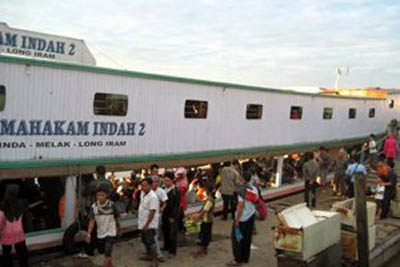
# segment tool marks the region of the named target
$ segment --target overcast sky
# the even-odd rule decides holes
[[[85,40],[100,66],[203,79],[280,88],[291,86],[311,86],[334,87],[335,68],[339,66],[350,66],[350,74],[342,80],[343,87],[356,87],[375,86],[400,88],[400,1],[338,0],[250,0],[246,1],[214,0],[155,0],[71,0],[65,1],[43,0],[0,0],[0,20],[13,27],[79,38]]]

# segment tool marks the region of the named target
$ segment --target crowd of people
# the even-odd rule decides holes
[[[227,265],[236,267],[249,262],[252,237],[255,230],[255,220],[262,217],[264,205],[261,195],[262,187],[274,186],[277,160],[259,158],[241,163],[237,160],[220,164],[212,164],[206,168],[182,168],[160,170],[154,163],[149,169],[135,170],[127,177],[120,179],[113,173],[107,177],[105,166],[97,166],[95,175],[85,177],[82,192],[83,200],[79,207],[79,218],[86,217],[88,222],[85,253],[93,256],[95,248],[105,256],[103,266],[112,266],[112,250],[115,240],[121,233],[120,218],[132,213],[137,215],[139,228],[143,245],[143,256],[139,259],[149,261],[151,266],[157,266],[161,262],[176,257],[178,250],[178,234],[187,232],[185,221],[200,225],[198,240],[199,250],[193,253],[193,257],[205,257],[208,253],[208,247],[212,239],[215,200],[221,198],[223,202],[222,219],[227,221],[230,216],[233,222],[231,234],[233,259]],[[397,154],[397,141],[390,132],[381,146],[372,134],[367,144],[362,148],[346,150],[342,148],[333,159],[327,148],[321,146],[318,151],[291,155],[286,158],[283,166],[282,179],[290,182],[303,178],[305,183],[305,201],[309,207],[315,207],[317,202],[316,193],[318,187],[325,188],[331,183],[335,195],[349,198],[354,197],[354,184],[357,173],[365,174],[369,173],[376,174],[379,178],[374,187],[367,191],[374,194],[378,208],[376,217],[383,218],[388,216],[390,204],[395,195],[397,178],[394,165]],[[22,218],[28,207],[18,196],[20,188],[15,184],[9,184],[6,189],[0,208],[0,243],[3,249],[3,259],[7,266],[12,266],[11,255],[11,247],[15,247],[21,266],[28,266],[27,255]],[[200,201],[202,205],[199,212],[189,216],[184,215],[189,203]],[[334,172],[334,179],[330,182],[327,175]],[[63,195],[60,199],[60,211],[64,204]],[[163,246],[159,243],[162,235]],[[60,212],[60,221],[64,212]]]
[[[370,174],[378,177],[380,179],[373,179],[364,185],[366,193],[374,196],[377,207],[377,219],[387,218],[390,210],[390,205],[396,194],[397,175],[395,169],[395,160],[398,155],[398,143],[394,137],[393,133],[390,131],[385,139],[377,143],[375,135],[371,134],[369,140],[364,146],[357,148],[352,148],[347,151],[343,148],[338,151],[336,158],[332,159],[327,149],[321,146],[318,152],[305,152],[305,162],[303,165],[303,176],[305,183],[305,201],[309,207],[316,207],[316,188],[327,186],[327,174],[332,172],[334,177],[331,183],[334,195],[346,198],[353,198],[355,193],[354,188],[354,184],[358,173],[362,175]]]
[[[138,172],[133,172],[130,177],[133,181],[123,181],[128,184],[128,188],[120,189],[112,174],[108,179],[104,178],[106,173],[104,166],[98,166],[96,170],[97,178],[88,184],[90,189],[96,188],[95,192],[91,191],[90,197],[91,203],[88,213],[89,219],[88,233],[86,239],[89,248],[97,247],[99,252],[105,254],[104,266],[112,266],[111,256],[113,244],[116,238],[121,232],[119,221],[121,215],[128,213],[127,207],[137,208],[138,224],[144,249],[144,253],[140,260],[150,261],[150,266],[157,266],[161,262],[175,257],[177,253],[178,232],[186,233],[185,220],[200,224],[200,231],[198,235],[199,250],[193,253],[193,257],[204,257],[209,253],[207,249],[212,239],[215,200],[219,191],[224,202],[223,219],[227,220],[228,213],[232,214],[233,223],[232,232],[232,242],[234,259],[226,264],[230,266],[238,266],[242,263],[249,263],[251,242],[256,214],[258,213],[256,203],[260,201],[259,182],[258,174],[254,169],[254,163],[244,167],[237,161],[232,162],[226,162],[215,170],[198,169],[189,181],[187,168],[168,169],[160,176],[158,165],[152,165],[149,171],[137,179]],[[203,203],[199,212],[193,215],[184,216],[188,205],[188,190],[195,192],[195,198]],[[128,202],[123,201],[127,192],[130,196]],[[163,238],[163,247],[161,250],[160,239],[161,234]],[[86,250],[87,254],[92,255],[94,250]],[[162,251],[168,254],[165,258]]]

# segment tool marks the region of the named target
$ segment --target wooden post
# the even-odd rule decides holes
[[[358,254],[359,266],[365,267],[369,267],[369,247],[368,224],[367,217],[366,198],[365,189],[366,179],[364,173],[356,172],[355,175],[354,187],[355,195],[356,222],[357,228],[357,236]]]

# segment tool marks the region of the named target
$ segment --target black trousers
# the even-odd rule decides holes
[[[243,237],[241,241],[239,242],[238,243],[235,234],[235,229],[236,225],[234,224],[232,228],[232,232],[231,236],[233,253],[235,261],[239,263],[248,263],[250,258],[250,251],[255,220],[255,216],[254,214],[251,218],[244,222],[240,222],[239,224],[239,228]]]
[[[185,216],[184,212],[182,208],[180,208],[178,216],[178,231],[181,232],[185,233],[186,231],[186,229],[184,225],[184,220]]]
[[[177,251],[178,230],[178,226],[177,225],[178,223],[176,217],[172,223],[168,218],[163,217],[162,225],[162,229],[164,237],[164,250],[168,251],[171,254],[176,255]]]
[[[381,218],[387,218],[390,210],[391,199],[392,200],[391,196],[385,195],[384,195],[382,211],[381,216]]]
[[[232,195],[228,195],[222,194],[223,202],[223,219],[227,219],[228,212],[230,211],[232,215],[232,219],[236,218],[235,217],[235,213],[237,205],[237,196],[236,194]]]
[[[207,222],[203,222],[201,223],[200,238],[201,238],[200,245],[206,249],[209,245],[212,239],[212,227],[213,223],[212,222],[206,223]]]
[[[141,240],[145,247],[147,252],[150,253],[155,253],[153,256],[156,257],[156,242],[155,244],[156,232],[158,230],[154,229],[149,229],[146,231],[142,231],[141,234]]]
[[[316,190],[317,186],[315,182],[309,181],[305,181],[305,191],[304,193],[305,201],[308,207],[310,207],[310,205],[313,207],[317,206],[316,205]],[[311,198],[311,204],[310,201],[310,196]]]
[[[97,241],[96,243],[97,237],[97,225],[95,222],[93,230],[91,234],[91,239],[89,244],[86,243],[85,248],[85,253],[88,255],[94,255],[94,252],[97,246]]]
[[[344,195],[346,194],[346,188],[345,183],[346,175],[343,173],[335,173],[334,183],[336,188],[336,192],[341,194]]]
[[[101,239],[97,239],[97,247],[100,254],[104,254],[106,258],[107,257],[111,257],[113,245],[114,245],[116,237],[111,236],[107,236],[107,237]]]
[[[348,188],[347,195],[349,198],[353,198],[355,196],[354,187],[354,183],[350,181],[348,181]]]
[[[14,244],[14,249],[15,247],[17,257],[19,262],[19,266],[23,267],[27,267],[29,266],[28,261],[28,252],[25,241],[22,241],[22,242]],[[3,256],[1,267],[3,263],[5,267],[13,267],[13,263],[12,256],[11,251],[12,253],[12,245],[2,245],[2,248]]]
[[[387,162],[389,165],[390,167],[390,163],[391,165],[394,161],[394,158],[387,158]]]

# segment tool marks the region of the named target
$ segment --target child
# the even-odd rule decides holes
[[[201,220],[200,241],[200,250],[193,255],[196,257],[203,257],[207,255],[207,249],[212,237],[212,230],[214,211],[215,199],[213,195],[213,185],[206,185],[205,190],[206,196],[203,201],[203,205],[200,212],[193,216],[194,221],[197,221]]]
[[[103,263],[103,267],[112,267],[112,260],[111,255],[113,244],[116,238],[121,232],[119,220],[119,215],[115,206],[113,202],[108,199],[109,189],[107,185],[103,183],[98,185],[96,189],[96,202],[92,205],[89,216],[90,218],[87,237],[85,242],[90,243],[92,231],[93,231],[95,220],[97,227],[97,243],[99,252],[105,254],[105,258]]]
[[[382,213],[384,197],[385,187],[385,183],[382,178],[381,176],[379,180],[377,183],[377,185],[375,195],[375,202],[377,206],[376,213],[376,220],[380,219]]]
[[[371,173],[374,173],[378,175],[379,179],[376,183],[377,183],[376,191],[375,196],[375,201],[377,206],[376,213],[376,220],[381,219],[384,206],[385,196],[385,186],[388,185],[387,181],[388,169],[383,159],[380,159],[378,163],[378,170],[376,171],[371,170]]]

